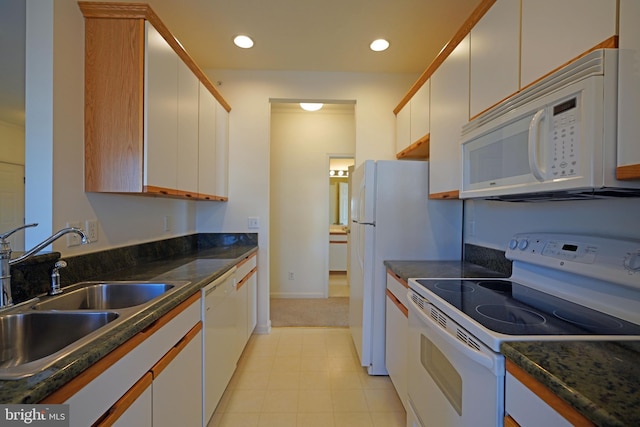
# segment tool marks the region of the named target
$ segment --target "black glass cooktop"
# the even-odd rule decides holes
[[[476,280],[464,279],[431,280],[419,279],[419,284],[488,329],[506,335],[640,335],[640,326],[536,290],[508,280],[492,279],[480,279]]]

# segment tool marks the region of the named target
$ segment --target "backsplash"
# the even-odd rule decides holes
[[[62,258],[67,261],[68,266],[60,271],[62,287],[78,282],[102,279],[104,275],[113,276],[113,272],[134,268],[139,265],[189,255],[199,251],[207,250],[211,253],[215,253],[216,247],[227,252],[230,247],[256,246],[258,242],[258,233],[202,233],[118,248],[92,253]],[[11,267],[13,300],[16,304],[48,291],[50,284],[50,274],[54,264],[62,256],[58,251],[35,256],[24,262]],[[245,251],[239,249],[239,254]]]
[[[512,272],[512,262],[506,258],[504,251],[489,248],[470,244],[464,244],[464,261],[479,265],[492,270],[503,274],[508,277]]]

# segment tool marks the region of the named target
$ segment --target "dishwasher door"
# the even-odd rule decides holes
[[[202,319],[204,327],[202,352],[203,350],[203,417],[205,426],[212,416],[218,403],[236,368],[236,356],[237,338],[236,327],[237,317],[234,311],[234,304],[228,303],[235,295],[236,268],[235,266],[223,275],[202,289]]]

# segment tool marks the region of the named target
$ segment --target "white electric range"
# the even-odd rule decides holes
[[[409,371],[408,390],[410,406],[408,426],[502,426],[504,411],[504,357],[499,352],[501,343],[507,341],[578,340],[640,340],[640,241],[618,240],[600,237],[545,233],[517,234],[510,242],[505,255],[514,262],[512,276],[507,279],[483,278],[468,279],[434,278],[409,280]]]

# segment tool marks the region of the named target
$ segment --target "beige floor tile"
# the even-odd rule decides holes
[[[333,413],[329,412],[330,413],[298,413],[297,420],[297,427],[333,427],[335,426]]]
[[[227,413],[259,413],[262,409],[265,398],[266,392],[265,390],[232,390],[229,399],[228,403],[224,412]]]
[[[384,412],[399,412],[405,410],[395,390],[383,389],[365,389],[364,392],[368,405],[369,411]]]
[[[237,366],[236,370],[254,372],[270,372],[274,364],[275,356],[259,357],[248,357],[240,360]]]
[[[338,390],[332,389],[331,392],[333,407],[334,412],[368,412],[369,410],[364,392],[362,389],[344,390]]]
[[[332,412],[333,410],[332,396],[330,390],[312,389],[314,390],[300,390],[298,404],[298,412],[306,413],[319,412]]]
[[[360,373],[355,371],[347,371],[343,372],[337,371],[330,371],[331,388],[335,390],[363,389],[362,385],[360,381]]]
[[[222,427],[257,427],[258,425],[260,415],[257,413],[225,413],[222,417],[219,426]]]
[[[374,427],[370,414],[367,412],[352,412],[350,413],[334,413],[335,427]]]
[[[232,388],[227,387],[224,392],[219,401],[215,409],[215,413],[221,413],[225,412],[227,407],[230,400],[231,395],[233,392]]]
[[[293,372],[272,372],[269,377],[267,388],[269,390],[285,390],[289,389],[298,390],[299,388],[300,376],[300,372],[295,371]]]
[[[261,413],[259,420],[258,427],[296,427],[297,423],[297,413]]]
[[[337,356],[331,355],[328,359],[329,364],[329,368],[331,372],[361,372],[361,367],[351,355],[343,356]]]
[[[297,411],[299,396],[299,390],[269,390],[265,396],[262,408],[262,413],[280,413],[291,412],[296,413]]]
[[[215,412],[207,424],[207,427],[219,427],[221,423],[223,415],[223,413],[219,413]]]
[[[271,372],[299,372],[301,368],[301,356],[280,356],[275,358],[271,367]]]
[[[301,372],[299,385],[301,390],[307,389],[318,390],[331,390],[331,377],[328,371],[305,371]]]
[[[300,369],[302,372],[319,371],[327,371],[329,368],[329,359],[326,354],[322,355],[317,355],[317,352],[306,356],[303,352],[301,359],[301,364]]]
[[[269,382],[270,375],[269,372],[238,370],[234,375],[228,386],[229,389],[252,390],[266,390]]]
[[[363,369],[360,374],[360,379],[362,386],[366,389],[388,389],[395,390],[389,376],[370,375]]]
[[[376,427],[406,427],[406,414],[403,409],[401,412],[371,412],[370,414],[373,421],[373,425]]]

